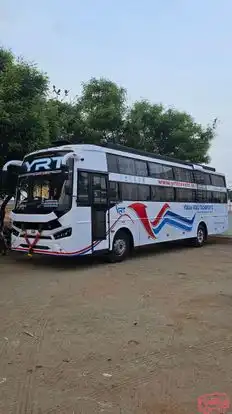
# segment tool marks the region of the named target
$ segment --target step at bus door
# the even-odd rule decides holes
[[[108,175],[104,174],[96,173],[91,173],[91,192],[92,198],[91,202],[92,226],[92,244],[93,252],[100,250],[104,250],[109,248],[109,238],[108,234],[109,224],[109,213],[108,190]]]

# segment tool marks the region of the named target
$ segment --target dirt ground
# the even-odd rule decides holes
[[[223,239],[212,241],[202,249],[174,246],[157,247],[151,252],[145,251],[121,264],[105,264],[102,259],[86,260],[62,260],[37,257],[29,258],[14,254],[5,258],[0,257],[0,414],[69,414],[84,413],[129,414],[133,413],[178,414],[198,414],[197,398],[204,393],[224,392],[232,397],[232,243]]]

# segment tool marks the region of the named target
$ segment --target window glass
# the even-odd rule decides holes
[[[176,188],[176,201],[179,202],[195,202],[196,200],[196,194],[195,190],[188,189],[184,188],[185,189],[180,188]]]
[[[217,192],[213,191],[212,194],[213,202],[216,203],[227,203],[227,193],[221,192]]]
[[[205,185],[212,185],[211,179],[212,175],[209,174],[201,171],[195,170],[194,173],[195,182],[198,184]]]
[[[135,168],[135,160],[127,157],[120,157],[122,156],[118,157],[119,167],[119,173],[126,174],[136,175]]]
[[[222,201],[222,203],[227,204],[228,202],[228,194],[226,191],[225,193],[221,193]]]
[[[118,156],[117,156],[113,154],[107,154],[107,159],[108,171],[111,172],[117,173],[119,172],[118,169]]]
[[[175,180],[185,182],[194,182],[193,171],[191,170],[178,167],[173,167]]]
[[[78,175],[78,196],[77,198],[78,202],[86,204],[89,204],[89,188],[88,173],[84,172],[79,172]]]
[[[205,185],[211,185],[211,178],[209,173],[204,173],[204,181]]]
[[[146,185],[139,184],[138,187],[138,200],[142,201],[146,201],[150,200],[150,186]]]
[[[212,203],[212,192],[210,191],[206,191],[205,199],[207,203]]]
[[[158,178],[164,178],[163,175],[163,165],[158,163],[149,163],[149,174],[151,177]]]
[[[163,178],[165,179],[172,180],[174,179],[173,168],[171,166],[163,165]]]
[[[138,186],[137,184],[124,183],[120,183],[120,191],[122,200],[137,200],[138,198],[138,194],[137,190]]]
[[[92,185],[93,199],[93,203],[100,204],[106,204],[107,202],[107,194],[106,181],[106,177],[98,175],[94,175],[93,178]]]
[[[110,203],[114,203],[119,201],[120,200],[119,191],[119,184],[118,182],[114,182],[110,181],[109,184],[109,199]]]
[[[225,180],[223,176],[215,175],[216,174],[211,174],[211,179],[213,187],[214,186],[221,187],[225,187]]]
[[[212,201],[212,193],[211,191],[201,190],[197,190],[196,194],[196,198],[197,202],[202,203],[211,203]]]
[[[137,176],[146,176],[148,175],[147,162],[139,160],[135,160],[135,172]]]
[[[204,185],[205,183],[205,176],[203,172],[196,170],[195,169],[194,174],[195,182],[198,184]]]
[[[151,197],[152,201],[166,201],[170,202],[175,200],[175,191],[173,187],[154,186],[151,186]]]

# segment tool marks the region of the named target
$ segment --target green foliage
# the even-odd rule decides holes
[[[215,134],[216,121],[205,128],[201,125],[196,123],[189,114],[172,109],[166,109],[160,104],[153,104],[145,100],[135,102],[131,107],[127,106],[125,89],[120,87],[115,83],[103,78],[97,79],[93,78],[88,82],[83,84],[81,96],[72,101],[69,100],[68,91],[63,92],[53,86],[54,97],[49,96],[49,82],[48,77],[33,65],[21,59],[17,60],[11,52],[2,48],[0,52],[0,165],[7,160],[14,158],[22,158],[25,153],[48,146],[57,139],[67,139],[71,142],[97,143],[113,142],[190,161],[207,163],[209,160],[208,151]]]
[[[0,158],[0,163],[15,157],[22,158],[25,153],[36,149],[44,145],[49,145],[49,134],[46,109],[46,96],[48,89],[48,78],[38,70],[35,66],[20,60],[16,61],[10,52],[0,49],[0,65],[1,69],[0,76]]]
[[[191,116],[184,112],[180,112],[172,109],[165,110],[162,105],[151,104],[146,101],[141,101],[135,103],[128,113],[125,128],[125,145],[138,148],[142,148],[147,151],[154,152],[162,155],[166,155],[184,160],[195,162],[201,162],[208,163],[209,159],[208,152],[211,142],[214,137],[216,125],[216,120],[212,125],[205,128],[195,122]]]
[[[83,88],[82,95],[80,99],[80,103],[82,111],[82,118],[85,123],[87,136],[93,137],[93,141],[97,143],[110,141],[117,142],[119,136],[123,129],[123,124],[126,105],[126,93],[125,89],[118,87],[115,83],[105,79],[98,79],[92,78],[89,82],[83,84]]]

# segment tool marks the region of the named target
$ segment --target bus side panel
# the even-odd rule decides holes
[[[227,231],[228,229],[228,205],[226,204],[213,204],[213,210],[211,214],[207,217],[207,222],[208,234],[211,235],[217,234],[221,234]]]
[[[174,202],[170,203],[154,202],[136,202],[132,204],[134,211],[133,217],[136,217],[139,227],[139,245],[146,245],[155,243],[196,237],[198,227],[200,222],[204,222],[207,226],[208,234],[219,234],[225,232],[228,226],[228,219],[227,206],[222,204],[209,204],[187,203],[178,203]]]
[[[109,214],[110,221],[109,230],[109,236],[110,240],[109,242],[110,246],[110,250],[112,250],[113,241],[116,234],[118,230],[125,228],[129,230],[133,237],[134,247],[140,246],[139,235],[139,230],[140,224],[138,221],[138,217],[136,217],[133,210],[129,206],[133,203],[126,201],[128,202],[123,202],[118,204],[110,209]]]
[[[70,246],[70,251],[75,252],[79,254],[92,254],[92,234],[91,211],[91,207],[83,207],[79,206],[72,209],[72,215],[73,231],[71,241],[73,246]]]
[[[184,203],[175,203],[150,202],[147,207],[149,220],[150,225],[155,238],[149,238],[149,245],[152,241],[157,243],[161,242],[185,239],[186,238],[191,238],[196,235],[197,225],[197,217],[192,209],[189,210],[184,208]],[[141,244],[144,239],[143,239],[141,235]]]

